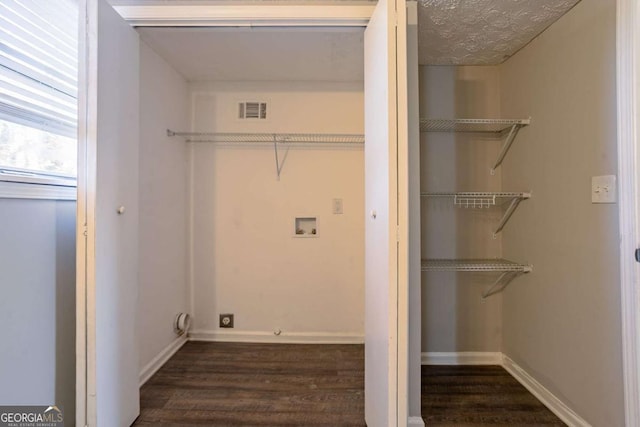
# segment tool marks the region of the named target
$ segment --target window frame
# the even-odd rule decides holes
[[[38,29],[38,23],[46,21],[38,8],[39,0],[25,2],[21,6],[11,4],[3,5],[7,27],[3,29],[4,33],[0,66],[2,70],[1,80],[5,83],[4,97],[0,97],[0,120],[47,133],[70,138],[76,153],[78,148],[77,119],[78,77],[72,64],[62,72],[53,76],[48,73],[63,59],[57,58],[52,54],[40,55],[47,46],[59,48],[56,52],[68,59],[75,56],[79,62],[79,34],[77,30],[63,30],[62,22]],[[26,169],[0,158],[0,199],[5,198],[77,200],[77,177],[73,175],[36,169]],[[67,19],[64,12],[47,4],[46,14],[55,17]],[[77,0],[68,0],[67,8],[74,8],[80,14]],[[54,46],[54,40],[48,40],[49,36],[63,44]],[[68,18],[77,23],[77,18]]]
[[[77,181],[76,177],[66,175],[42,172],[17,168],[0,166],[0,199],[30,199],[53,200],[77,200]]]

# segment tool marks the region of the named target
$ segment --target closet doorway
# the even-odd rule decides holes
[[[407,125],[406,106],[406,37],[396,37],[406,26],[403,2],[379,2],[371,14],[372,6],[189,6],[122,8],[118,11],[132,20],[128,23],[103,1],[80,2],[86,13],[81,78],[80,160],[78,210],[78,406],[77,421],[79,425],[130,424],[138,414],[139,358],[141,340],[153,338],[150,331],[132,328],[139,320],[138,300],[144,296],[136,281],[141,268],[160,259],[143,249],[156,250],[161,247],[144,238],[159,238],[150,228],[167,211],[181,224],[187,214],[191,222],[185,250],[178,267],[187,273],[184,282],[193,285],[193,263],[198,263],[193,237],[203,230],[194,226],[194,207],[204,200],[192,191],[196,176],[192,167],[207,154],[190,151],[191,158],[176,171],[161,167],[171,163],[176,150],[201,136],[204,150],[219,150],[209,144],[244,141],[215,141],[221,133],[238,135],[238,130],[208,127],[217,105],[205,102],[199,109],[195,102],[176,112],[178,101],[166,98],[179,89],[148,91],[154,81],[161,80],[166,67],[147,66],[157,52],[146,52],[138,32],[129,25],[174,26],[226,27],[231,26],[320,27],[366,27],[364,34],[364,189],[365,327],[365,403],[368,425],[394,425],[407,419],[407,323],[397,319],[407,319],[407,228],[401,217],[407,213],[406,175]],[[310,133],[313,144],[334,133],[318,128],[309,130],[281,128],[266,133],[275,134],[274,141],[252,141],[269,145],[271,180],[286,186],[285,175],[295,167],[294,148],[282,150],[289,143],[306,144]],[[185,209],[180,198],[162,200],[161,194],[147,192],[149,181],[168,178],[168,186],[184,179],[191,196]],[[299,212],[287,232],[292,240],[301,232],[320,241],[325,223],[309,212]],[[257,120],[262,114],[262,100],[243,96],[234,101],[233,113],[253,114],[257,100]],[[206,187],[206,179],[220,179],[219,175],[207,175],[206,167],[200,168],[205,178],[197,183]],[[201,302],[191,286],[190,297],[193,306]],[[142,141],[147,138],[156,139],[153,151]],[[295,133],[301,140],[279,140]],[[256,157],[254,165],[266,165]],[[206,247],[198,254],[206,259]],[[243,133],[264,134],[253,129]],[[191,48],[179,43],[178,50]],[[250,165],[245,175],[254,173]],[[228,164],[222,162],[214,172]],[[404,12],[396,16],[396,8]]]

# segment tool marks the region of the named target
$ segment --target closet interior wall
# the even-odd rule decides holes
[[[502,257],[534,266],[532,272],[517,278],[501,293],[482,300],[481,291],[495,278],[487,273],[423,273],[423,352],[500,352],[506,356],[505,364],[515,364],[591,425],[624,425],[621,341],[617,204],[592,204],[591,199],[591,177],[617,174],[616,119],[616,1],[583,0],[510,59],[497,66],[467,67],[421,67],[421,116],[433,118],[531,118],[531,124],[521,130],[495,177],[488,173],[501,142],[486,142],[473,135],[454,133],[422,133],[422,191],[531,191],[532,198],[523,202],[495,241],[490,237],[497,218],[492,209],[465,210],[452,207],[451,200],[422,200],[422,258]]]
[[[188,147],[182,142],[167,136],[166,128],[184,129],[189,125],[190,102],[188,82],[180,73],[145,43],[140,41],[140,141],[139,174],[139,294],[137,320],[139,351],[139,363],[142,380],[153,366],[154,359],[179,339],[173,329],[173,321],[179,312],[190,312],[189,301],[189,195],[188,180],[189,176]]]
[[[500,102],[503,115],[532,115],[532,124],[520,133],[503,167],[503,183],[532,190],[533,197],[522,204],[504,231],[503,247],[506,258],[529,261],[534,267],[533,272],[515,280],[503,294],[503,352],[592,425],[624,425],[621,342],[618,204],[591,204],[591,176],[617,174],[616,120],[616,1],[582,0],[568,13],[522,50],[499,67],[501,90]]]
[[[142,383],[186,338],[177,335],[172,326],[177,313],[190,313],[193,319],[190,338],[202,340],[293,342],[364,342],[364,144],[326,143],[278,144],[279,178],[273,143],[242,142],[238,143],[188,142],[188,137],[168,136],[167,129],[179,132],[346,134],[364,134],[364,101],[362,71],[358,57],[332,57],[343,72],[335,81],[321,81],[317,78],[276,80],[273,75],[295,76],[300,57],[268,63],[269,53],[261,50],[262,63],[268,70],[264,80],[238,81],[207,79],[208,70],[185,68],[169,34],[164,29],[156,39],[152,30],[144,30],[140,46],[140,91],[139,222],[139,284],[137,329],[140,345],[139,369]],[[239,102],[267,102],[267,120],[239,119]],[[317,235],[297,236],[295,218],[316,218]],[[234,328],[222,329],[219,325],[219,314],[234,313]],[[330,46],[322,32],[306,32],[303,36],[323,46]],[[227,67],[234,57],[227,57],[224,70],[247,70],[241,62]],[[200,37],[218,37],[219,32],[195,32]],[[339,199],[341,212],[335,212],[334,199]],[[262,34],[243,33],[244,37],[260,38]],[[355,71],[352,81],[344,70]],[[247,60],[248,52],[235,60]]]
[[[278,152],[282,170],[278,180],[273,143],[229,144],[191,143],[191,170],[192,218],[194,338],[258,341],[363,342],[364,328],[364,168],[363,145],[300,144],[287,149],[285,144],[279,144]],[[204,82],[192,84],[192,127],[197,132],[319,133],[363,134],[364,104],[362,82]],[[267,103],[267,120],[238,120],[238,103],[244,101],[263,101]],[[295,217],[312,217],[317,219],[317,235],[309,237],[295,236]],[[235,313],[234,329],[218,329],[219,313]],[[342,199],[343,214],[333,213],[333,199]]]
[[[422,272],[422,351],[428,353],[455,352],[500,352],[502,332],[502,297],[500,293],[483,300],[481,294],[497,277],[497,273]],[[498,155],[503,140],[487,134],[443,132],[422,132],[421,137],[421,192],[494,191],[524,191],[502,184],[500,167],[491,175],[490,170]],[[422,222],[421,226],[422,258],[502,258],[502,238],[500,234],[494,239],[493,231],[500,219],[501,212],[499,208],[467,209],[454,206],[453,198],[421,198]],[[494,66],[420,66],[420,115],[425,118],[500,118],[499,70]]]

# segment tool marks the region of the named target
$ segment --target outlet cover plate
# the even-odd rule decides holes
[[[219,327],[222,328],[234,328],[234,314],[220,314],[219,317]]]
[[[592,203],[616,203],[617,196],[616,185],[616,175],[606,175],[602,176],[592,176],[592,189],[591,193],[592,197]]]
[[[343,214],[343,199],[341,198],[334,198],[333,201],[333,214]]]

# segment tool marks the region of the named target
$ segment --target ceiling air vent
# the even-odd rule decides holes
[[[265,120],[267,117],[267,102],[239,102],[239,119],[250,119]]]

